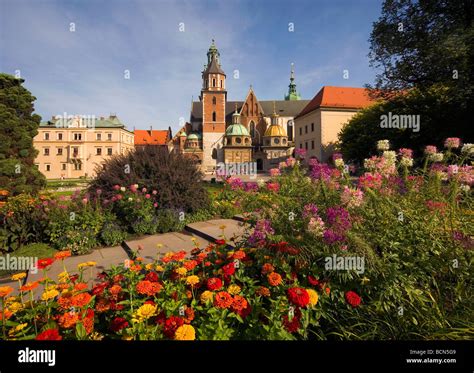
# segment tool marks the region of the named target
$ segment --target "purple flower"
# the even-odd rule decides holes
[[[327,209],[327,218],[328,222],[332,227],[338,231],[342,231],[343,232],[351,228],[352,224],[351,223],[350,215],[348,211],[342,207],[338,206],[334,206],[336,207],[331,207]]]
[[[344,235],[338,233],[331,229],[328,229],[324,232],[323,237],[323,238],[326,244],[332,244],[345,241],[345,239]]]
[[[303,213],[302,214],[303,218],[307,218],[316,217],[318,212],[318,209],[316,205],[312,203],[305,205],[303,209]]]
[[[298,157],[301,158],[301,159],[305,157],[306,153],[306,150],[301,148],[299,148],[295,150],[295,154],[297,158]]]
[[[258,191],[258,184],[255,182],[247,182],[246,184],[245,182],[244,189],[247,193],[248,192]]]
[[[323,163],[318,163],[313,166],[311,170],[310,177],[315,180],[320,180],[329,181],[331,177],[331,169],[327,164]]]
[[[96,193],[99,197],[102,193],[102,190],[101,189],[97,189],[96,192]]]
[[[270,221],[265,219],[266,220],[258,220],[256,224],[255,228],[253,232],[250,236],[248,240],[249,243],[254,246],[261,245],[266,239],[268,235],[273,235],[274,231],[271,225]]]
[[[310,158],[308,161],[308,165],[311,167],[313,167],[319,163],[318,159],[316,158]]]
[[[343,157],[341,153],[334,153],[332,156],[332,160],[334,161],[338,159],[343,159]]]

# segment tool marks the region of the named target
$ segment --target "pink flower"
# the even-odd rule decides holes
[[[411,149],[405,148],[401,148],[398,153],[401,157],[408,158],[412,158],[413,154],[413,150]]]
[[[280,188],[280,187],[279,183],[275,182],[273,183],[267,183],[267,189],[274,192],[278,192]]]
[[[132,191],[134,193],[138,192],[137,191],[137,187],[136,184],[130,186],[130,191]]]
[[[290,157],[286,159],[286,165],[289,167],[293,167],[295,164],[296,163],[296,159],[292,157]]]
[[[120,185],[117,184],[113,186],[113,189],[117,191],[120,190]]]
[[[280,170],[277,168],[273,168],[269,170],[271,178],[272,177],[273,177],[281,175]]]
[[[143,187],[145,188],[142,188],[142,193],[146,193],[147,192],[147,188]]]
[[[83,204],[87,204],[88,203],[88,199],[87,198],[83,198],[82,201]]]
[[[66,205],[59,205],[59,208],[64,210],[68,207]]]
[[[455,165],[449,165],[447,168],[448,175],[451,177],[456,174],[457,174],[459,170],[459,166]]]
[[[433,145],[429,145],[425,147],[424,153],[427,155],[429,155],[437,153],[437,147]]]
[[[157,193],[156,189],[155,191],[154,189],[152,192],[153,195],[156,195]]]
[[[116,200],[120,200],[124,197],[120,194],[119,194],[116,196]]]
[[[155,202],[153,205],[156,209],[158,207],[158,203]]]
[[[47,202],[46,200],[42,202],[43,206],[48,206],[48,200]]]
[[[96,193],[99,197],[102,193],[102,190],[101,189],[97,189],[96,192]]]
[[[151,197],[151,195],[150,194],[146,194],[145,197],[146,199],[150,199]]]
[[[360,189],[353,189],[346,186],[344,186],[344,189],[341,195],[341,201],[349,207],[349,208],[356,207],[360,206],[363,202],[364,194]]]
[[[454,138],[447,138],[445,141],[444,146],[447,148],[459,148],[461,142],[460,138],[452,137]]]

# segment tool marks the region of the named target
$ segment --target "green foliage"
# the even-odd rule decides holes
[[[202,184],[202,174],[194,161],[178,153],[169,152],[165,149],[140,148],[125,155],[117,155],[107,160],[104,167],[98,169],[96,178],[91,182],[89,190],[94,191],[98,189],[104,190],[104,197],[111,197],[114,185],[125,186],[137,184],[141,187],[146,187],[149,191],[154,190],[158,191],[157,200],[159,208],[167,208],[187,212],[196,211],[209,205],[208,194]]]
[[[1,73],[0,78],[0,185],[8,190],[11,195],[16,195],[20,193],[36,193],[45,186],[45,179],[33,163],[37,153],[33,145],[33,139],[37,132],[41,117],[34,113],[34,107],[33,103],[35,99],[28,90],[23,87],[24,80],[14,78],[13,76]]]
[[[120,245],[122,241],[126,239],[127,235],[126,231],[119,225],[113,221],[107,221],[104,225],[100,234],[100,238],[103,243],[107,246],[115,246]]]

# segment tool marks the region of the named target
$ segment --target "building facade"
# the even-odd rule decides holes
[[[172,137],[171,127],[167,130],[154,130],[151,126],[149,130],[134,130],[134,144],[135,148],[146,147],[150,147],[167,148],[168,144]]]
[[[169,150],[180,152],[193,158],[200,163],[202,170],[206,173],[215,173],[217,165],[221,163],[237,163],[250,161],[256,163],[258,170],[264,171],[276,166],[277,159],[282,159],[291,155],[294,149],[294,117],[308,104],[310,100],[301,100],[296,88],[293,65],[291,71],[289,88],[284,100],[259,101],[251,86],[244,101],[227,101],[226,75],[221,66],[220,54],[213,41],[207,53],[207,62],[202,73],[202,85],[199,100],[191,102],[190,119],[176,134],[169,143]],[[273,138],[281,138],[281,142],[276,144]],[[272,130],[267,132],[272,125]]]
[[[295,118],[295,147],[306,150],[307,158],[315,158],[322,162],[326,162],[330,157],[334,151],[335,146],[338,140],[338,135],[342,128],[358,111],[369,106],[375,102],[369,96],[367,90],[363,88],[341,87],[324,86],[307,105]]]
[[[79,116],[63,118],[58,116],[54,117],[49,121],[40,124],[37,135],[34,139],[34,146],[39,152],[35,162],[40,171],[49,179],[89,178],[94,176],[96,168],[101,166],[106,159],[116,154],[123,154],[134,149],[134,134],[128,130],[116,115],[111,115],[107,118],[103,117],[97,119],[93,116],[89,118]]]

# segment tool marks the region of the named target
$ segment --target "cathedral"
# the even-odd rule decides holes
[[[294,117],[308,104],[310,100],[302,100],[296,90],[296,85],[294,81],[294,71],[292,65],[288,92],[282,100],[259,101],[254,91],[250,88],[244,101],[227,101],[226,75],[222,68],[220,60],[220,54],[213,40],[207,54],[207,62],[202,73],[202,86],[199,101],[192,101],[190,119],[176,134],[169,143],[169,150],[182,153],[196,160],[200,165],[203,172],[207,174],[214,174],[219,164],[230,164],[255,163],[258,171],[265,171],[277,167],[280,162],[291,156],[294,150]]]

